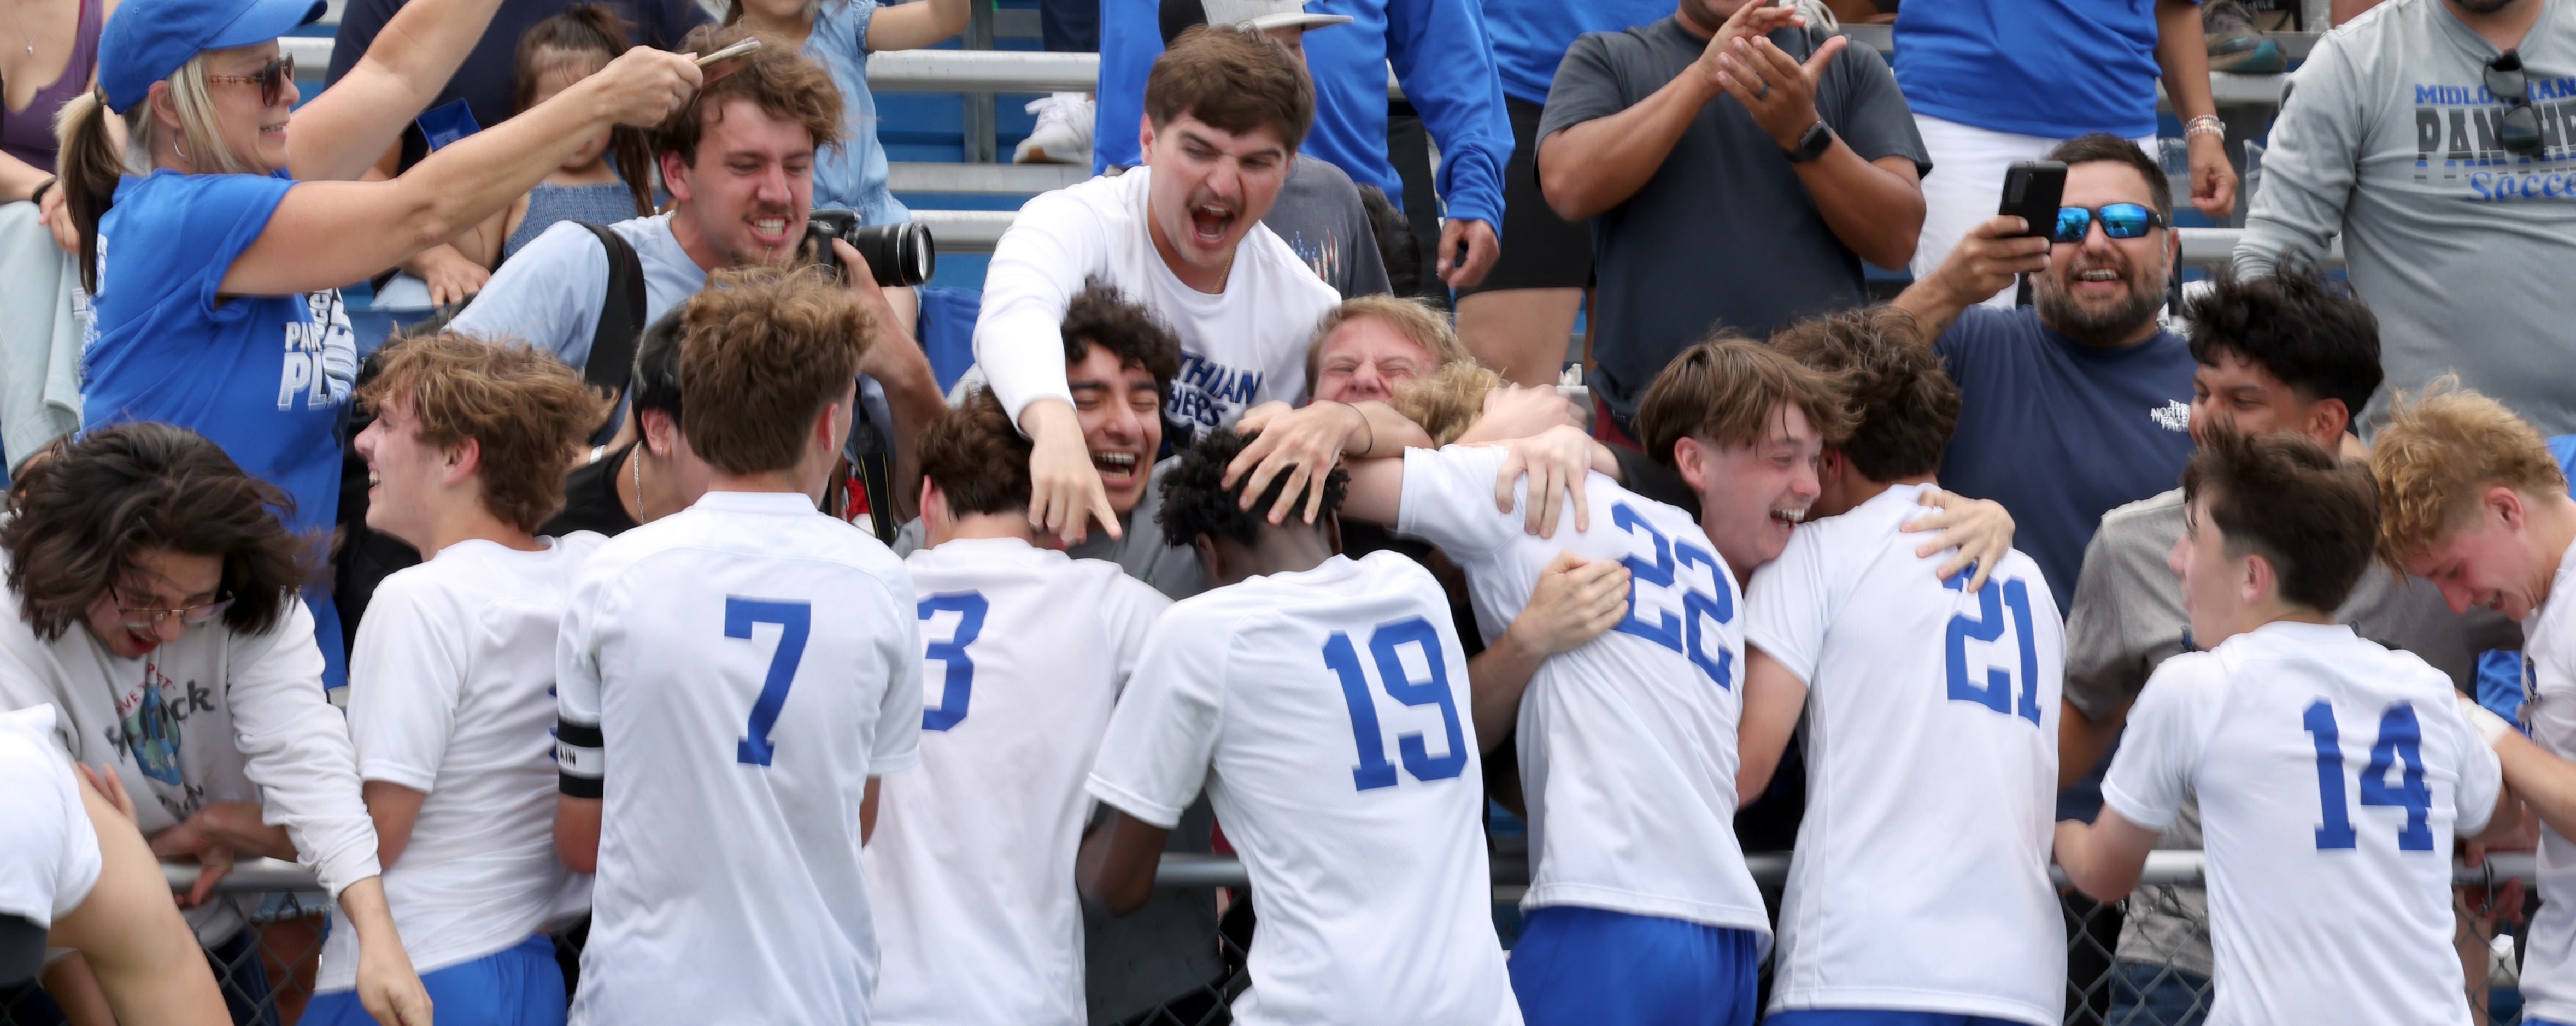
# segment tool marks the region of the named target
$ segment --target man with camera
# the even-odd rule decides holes
[[[2389,389],[2417,393],[2446,370],[2510,408],[2546,435],[2576,432],[2576,389],[2567,384],[2576,344],[2567,329],[2564,270],[2576,264],[2576,140],[2565,133],[2576,72],[2576,21],[2564,0],[2421,0],[2380,5],[2324,38],[2290,79],[2235,261],[2247,273],[2267,272],[2291,249],[2319,256],[2340,232],[2352,284],[2384,325],[2386,386],[2359,419],[2374,424],[2386,415]]]
[[[711,67],[707,84],[656,133],[657,160],[673,200],[671,212],[607,226],[630,246],[640,269],[645,300],[638,330],[698,292],[717,268],[812,259],[805,249],[816,150],[840,142],[842,97],[825,71],[789,48],[770,46]],[[604,241],[582,224],[560,223],[511,258],[450,327],[476,337],[517,339],[550,352],[577,369],[585,366],[610,293],[612,261]],[[909,288],[885,290],[860,250],[837,238],[829,247],[885,335],[862,362],[861,373],[883,389],[863,388],[870,419],[892,424],[897,480],[910,479],[912,430],[945,407],[925,354],[911,338],[913,302]],[[690,46],[709,54],[748,35],[741,29],[694,33]]]

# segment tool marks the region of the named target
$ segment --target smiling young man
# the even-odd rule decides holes
[[[354,985],[371,1012],[400,1004],[412,1023],[427,1023],[430,1003],[406,957],[379,879],[378,839],[367,814],[345,722],[321,691],[323,664],[306,605],[296,599],[308,543],[290,534],[277,512],[291,503],[282,491],[248,476],[214,443],[187,429],[140,422],[106,427],[30,462],[13,486],[0,539],[12,615],[0,616],[0,711],[50,704],[59,712],[50,736],[73,760],[115,777],[135,800],[134,818],[162,858],[193,858],[205,868],[183,899],[187,919],[233,991],[254,1002],[269,994],[247,905],[212,890],[238,858],[264,856],[301,861],[344,911],[359,945]]]
[[[1186,32],[1155,64],[1146,91],[1147,120],[1140,130],[1147,166],[1040,196],[1026,205],[995,248],[974,341],[975,354],[997,397],[1033,442],[1031,519],[1070,541],[1081,539],[1091,519],[1123,534],[1085,441],[1062,361],[1062,322],[1074,297],[1096,280],[1131,297],[1174,327],[1183,356],[1163,413],[1185,435],[1233,424],[1249,406],[1268,400],[1297,401],[1306,393],[1306,343],[1313,325],[1340,297],[1260,221],[1276,200],[1296,151],[1313,121],[1313,89],[1296,57],[1262,35],[1204,25]]]
[[[2576,825],[2576,751],[2576,628],[2576,500],[2568,496],[2567,480],[2540,434],[2493,398],[2437,380],[2435,388],[2416,402],[2393,402],[2389,423],[2374,438],[2372,460],[2383,513],[2379,542],[2381,557],[2437,585],[2455,611],[2484,606],[2520,622],[2525,632],[2521,717],[2530,741],[2500,729],[2489,733],[2503,759],[2507,781],[2541,819],[2539,888],[2543,906],[2530,925],[2522,984],[2530,1023],[2576,1023],[2576,869],[2569,838]]]
[[[588,880],[576,880],[551,849],[554,809],[555,647],[575,571],[605,539],[588,531],[550,539],[533,533],[560,506],[566,457],[606,413],[607,404],[557,359],[527,348],[440,333],[396,342],[377,355],[380,371],[358,394],[376,417],[354,442],[371,478],[367,524],[424,552],[426,562],[390,575],[379,587],[354,643],[348,723],[396,922],[438,1008],[458,1021],[561,1024],[566,1013],[564,984],[546,928],[551,918],[587,907]],[[356,953],[343,915],[335,913],[306,1023],[355,1026],[366,1019],[349,987]]]
[[[2369,474],[2296,433],[2250,436],[2213,428],[2185,474],[2186,531],[2169,556],[2200,651],[2174,655],[2158,667],[2129,715],[2128,734],[2103,785],[2105,806],[2094,823],[2059,822],[2053,852],[2071,883],[2099,901],[2118,901],[2135,889],[2147,856],[2187,799],[2199,802],[2208,862],[2209,918],[2217,959],[2211,1022],[2470,1023],[2460,961],[2453,947],[2452,838],[2513,825],[2496,755],[2466,716],[2449,678],[2419,658],[2363,639],[2332,614],[2368,567],[2381,513]]]

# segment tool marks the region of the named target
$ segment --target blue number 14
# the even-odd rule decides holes
[[[1459,777],[1468,759],[1461,722],[1451,692],[1437,630],[1420,616],[1378,625],[1368,643],[1385,692],[1407,706],[1437,705],[1442,715],[1447,744],[1446,755],[1431,757],[1420,733],[1403,734],[1397,738],[1404,769],[1422,782]],[[1356,789],[1363,791],[1393,786],[1398,782],[1396,766],[1387,759],[1375,701],[1355,648],[1346,632],[1335,631],[1322,649],[1325,664],[1337,674],[1351,719],[1360,764],[1352,771]],[[1410,680],[1400,658],[1399,648],[1417,643],[1431,674],[1425,682]]]
[[[2410,703],[2401,702],[2390,705],[2381,718],[2380,732],[2360,781],[2360,800],[2362,805],[2404,808],[2407,822],[2398,834],[2401,851],[2433,851],[2433,839],[2428,822],[2431,801],[2420,752],[2420,725]],[[2318,850],[2354,849],[2358,840],[2348,812],[2338,729],[2331,704],[2320,697],[2306,708],[2302,725],[2313,736],[2323,823],[2314,833]],[[2388,785],[2387,776],[2402,762],[2404,768],[2397,786]]]

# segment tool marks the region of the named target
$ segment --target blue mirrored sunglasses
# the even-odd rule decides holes
[[[2062,243],[2081,242],[2086,236],[2092,223],[2098,218],[2108,239],[2131,239],[2143,236],[2151,229],[2164,226],[2164,219],[2158,212],[2135,203],[2114,203],[2097,208],[2063,207],[2059,210],[2052,241]]]

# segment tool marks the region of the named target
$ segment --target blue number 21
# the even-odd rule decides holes
[[[1423,782],[1460,776],[1468,757],[1462,727],[1446,674],[1443,652],[1436,629],[1420,616],[1378,625],[1368,641],[1385,692],[1407,706],[1437,705],[1442,714],[1447,744],[1446,755],[1431,757],[1420,732],[1398,736],[1403,767]],[[1352,722],[1359,763],[1353,772],[1355,787],[1362,791],[1393,786],[1398,782],[1396,767],[1387,760],[1373,696],[1355,648],[1347,633],[1334,631],[1323,648],[1324,663],[1337,674]],[[1418,644],[1431,674],[1426,682],[1409,680],[1398,651],[1405,644]]]
[[[978,638],[988,611],[988,601],[978,592],[933,595],[918,602],[918,617],[925,621],[942,611],[958,612],[960,617],[952,637],[947,641],[926,643],[924,658],[945,664],[943,693],[937,705],[924,708],[923,730],[948,731],[966,718],[970,702],[975,668],[966,648]]]
[[[2427,821],[2432,802],[2420,753],[2420,725],[2410,703],[2400,702],[2391,704],[2381,718],[2379,735],[2359,784],[2361,805],[2403,808],[2408,815],[2399,833],[2400,851],[2433,851],[2433,838]],[[2302,720],[2306,730],[2313,735],[2324,824],[2314,831],[2318,850],[2355,849],[2358,837],[2348,812],[2337,724],[2331,704],[2321,697],[2307,707]],[[2386,777],[2402,761],[2404,768],[2399,786],[2391,787]]]
[[[2025,582],[2018,578],[1999,578],[1979,591],[1979,615],[1954,614],[1946,633],[1945,652],[1949,700],[1982,704],[1997,713],[2018,714],[2037,726],[2042,720],[2037,700],[2038,670],[2030,600]],[[1973,680],[1966,663],[1966,641],[1994,642],[2005,629],[2004,611],[2008,606],[2018,644],[2022,687],[2017,710],[2013,698],[2013,674],[2003,669],[1989,667],[1982,687]],[[1970,572],[1957,573],[1943,583],[1948,590],[1962,590]]]
[[[770,736],[792,683],[809,635],[811,614],[810,603],[760,600],[730,597],[726,598],[725,635],[730,638],[751,639],[755,623],[774,623],[782,628],[760,692],[751,709],[745,736],[738,745],[738,762],[765,767],[771,765],[774,751]]]

